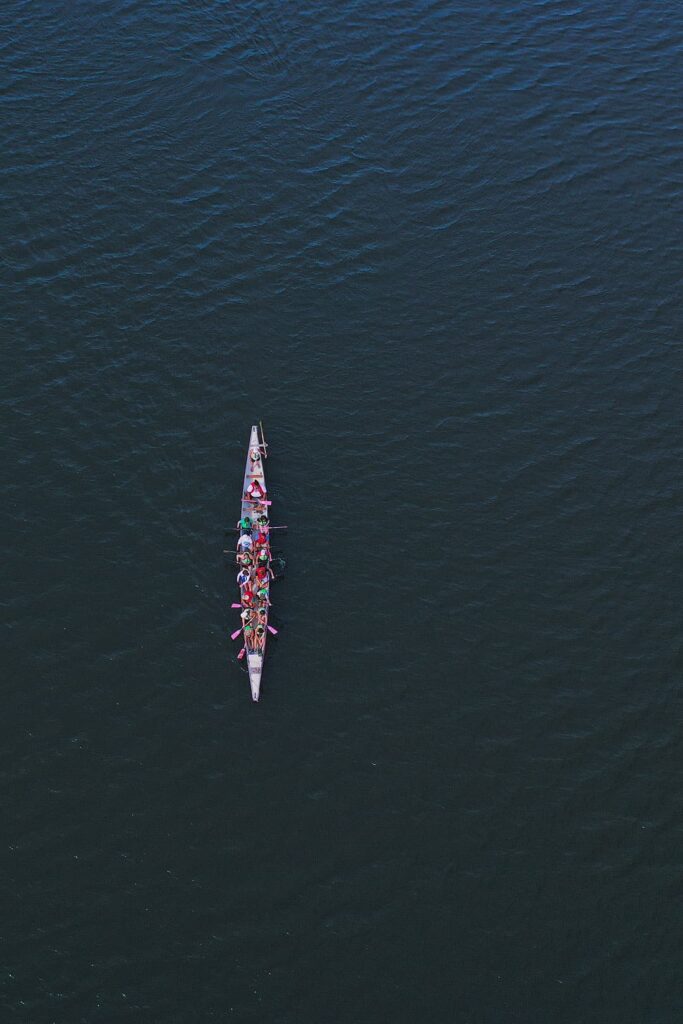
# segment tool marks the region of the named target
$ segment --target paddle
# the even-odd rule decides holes
[[[224,528],[224,533],[240,533],[243,531],[238,527],[230,528]],[[284,525],[282,526],[269,526],[265,527],[270,531],[275,530],[287,530],[288,526]],[[255,527],[258,529],[258,525]]]
[[[261,441],[262,443],[260,447],[262,447],[264,456],[266,458],[268,457],[267,448],[269,447],[265,441],[265,437],[261,420],[260,419],[259,424],[261,436]]]
[[[235,641],[242,631],[242,627],[239,627],[235,632],[231,634],[231,640]]]
[[[244,657],[246,652],[246,648],[243,647],[240,651],[237,656],[238,660],[240,660]]]
[[[279,631],[280,630],[275,629],[272,625],[268,624],[267,629],[268,627],[268,631],[275,635],[278,635]]]

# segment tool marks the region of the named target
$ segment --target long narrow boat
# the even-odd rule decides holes
[[[248,516],[252,519],[265,515],[269,521],[268,511],[270,504],[267,500],[265,477],[263,464],[266,452],[265,442],[257,426],[252,425],[247,455],[242,493],[241,518]],[[253,701],[259,701],[260,689],[268,630],[268,602],[260,606],[265,609],[265,618],[261,619],[265,626],[261,647],[257,648],[253,642],[245,641],[246,658]],[[264,493],[264,501],[250,499],[247,494],[247,489],[254,481],[258,482]],[[245,588],[240,586],[241,599]],[[253,530],[252,537],[257,533]]]

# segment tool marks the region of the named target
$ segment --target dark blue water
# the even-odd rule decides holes
[[[0,233],[2,289],[2,772],[4,908],[0,920],[3,1024],[202,1024],[214,1021],[284,1024],[677,1024],[683,1017],[681,904],[682,429],[683,8],[671,2],[341,0],[337,3],[6,0],[0,11]],[[222,560],[223,526],[236,520],[248,427],[265,419],[274,520],[291,526],[282,546],[287,576],[273,593],[280,641],[271,643],[258,706],[231,645],[233,581]]]

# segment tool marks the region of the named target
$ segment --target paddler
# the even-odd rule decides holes
[[[259,565],[256,569],[255,575],[258,584],[264,584],[267,582],[269,574],[269,570],[267,566],[263,565]]]
[[[267,547],[261,547],[258,552],[256,560],[257,568],[264,567],[267,569],[269,564],[270,558],[269,552]]]
[[[251,624],[246,624],[243,629],[244,638],[246,647],[249,648],[250,645],[253,645],[254,637],[254,628]]]
[[[241,595],[241,602],[244,607],[252,607],[254,598],[254,594],[251,585],[246,585],[242,588]]]
[[[253,547],[253,541],[250,533],[244,533],[239,538],[237,542],[237,550],[238,554],[247,551],[251,551]]]
[[[263,648],[264,644],[264,640],[266,628],[263,624],[259,623],[256,627],[255,630],[256,646],[261,649]]]
[[[253,564],[253,560],[251,555],[248,550],[237,557],[240,565],[247,568],[251,568]]]
[[[248,516],[244,516],[238,523],[238,527],[243,533],[247,533],[251,534],[252,529],[253,525],[252,519]]]
[[[245,625],[252,622],[254,613],[252,609],[244,608],[241,613],[241,617],[243,625]]]
[[[254,447],[250,449],[250,458],[253,465],[258,464],[261,460],[261,455],[260,451],[258,447]]]
[[[250,577],[250,573],[248,569],[242,568],[237,575],[237,584],[241,587],[245,587],[249,583]]]
[[[265,498],[265,492],[258,480],[253,480],[247,487],[245,493],[246,498],[253,501],[258,502]]]
[[[269,597],[269,589],[267,583],[259,586],[256,595],[258,601],[270,606]]]
[[[258,516],[256,520],[256,525],[263,531],[268,531],[269,521],[268,517],[265,513]]]

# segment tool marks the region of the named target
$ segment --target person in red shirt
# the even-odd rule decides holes
[[[274,579],[275,575],[270,565],[260,565],[255,569],[256,585],[267,585],[270,579]]]
[[[247,487],[245,493],[247,499],[261,501],[265,496],[265,492],[258,480],[253,480]]]
[[[242,605],[246,607],[251,607],[253,603],[254,595],[251,586],[243,586],[241,593],[241,597]]]

